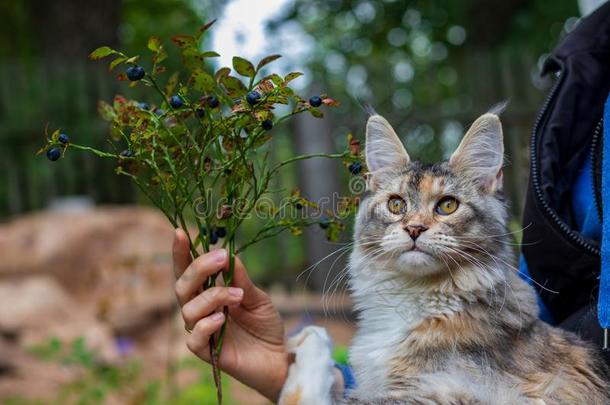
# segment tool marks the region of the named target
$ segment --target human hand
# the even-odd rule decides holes
[[[245,384],[255,389],[272,401],[277,400],[288,373],[289,357],[284,344],[284,332],[282,319],[267,294],[253,284],[240,260],[236,258],[233,282],[230,287],[215,286],[198,294],[200,288],[208,277],[228,268],[228,255],[225,249],[215,250],[192,260],[187,235],[179,228],[175,234],[173,249],[174,272],[177,278],[175,289],[186,327],[192,331],[187,341],[188,348],[195,354],[206,362],[210,363],[209,337],[220,330],[225,318],[223,312],[218,310],[227,305],[229,319],[219,360],[219,368]]]

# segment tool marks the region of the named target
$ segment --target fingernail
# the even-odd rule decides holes
[[[214,321],[219,321],[224,319],[224,314],[222,312],[218,312],[211,315],[211,319]]]
[[[219,263],[223,263],[226,259],[227,255],[227,251],[224,249],[220,249],[212,251],[212,253],[214,261],[218,262]]]
[[[229,287],[228,290],[229,295],[236,297],[241,297],[243,294],[243,289],[234,287]]]

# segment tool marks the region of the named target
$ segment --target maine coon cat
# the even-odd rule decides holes
[[[279,404],[327,404],[331,403],[406,404],[609,404],[608,369],[594,349],[573,334],[551,327],[538,319],[538,309],[534,290],[518,276],[506,224],[507,209],[502,190],[503,140],[501,122],[495,113],[487,113],[476,120],[448,161],[429,165],[412,160],[389,123],[379,115],[369,117],[366,130],[367,192],[362,198],[356,220],[355,242],[349,265],[350,287],[358,315],[358,328],[348,355],[358,385],[343,398],[332,398],[333,365],[330,355],[330,340],[322,328],[307,328],[289,342],[295,355]]]

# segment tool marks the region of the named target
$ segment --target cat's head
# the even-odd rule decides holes
[[[446,274],[453,269],[487,264],[496,253],[506,233],[506,208],[502,193],[503,139],[501,122],[496,114],[488,113],[478,118],[472,125],[448,161],[428,165],[412,160],[388,121],[379,115],[373,115],[368,119],[366,135],[366,158],[369,171],[367,175],[368,189],[357,214],[355,241],[360,260],[367,268],[396,272],[417,277]]]

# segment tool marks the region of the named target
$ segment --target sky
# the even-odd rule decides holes
[[[280,14],[287,5],[291,4],[293,0],[265,0],[264,2],[252,0],[233,0],[225,7],[212,32],[213,36],[213,49],[217,50],[222,56],[217,61],[223,66],[231,66],[232,57],[238,55],[252,61],[255,65],[263,57],[269,54],[281,54],[283,58],[274,63],[273,68],[275,72],[285,74],[292,70],[304,71],[304,63],[299,67],[299,61],[306,56],[312,47],[312,40],[299,28],[298,24],[285,23],[280,33],[270,38],[265,38],[265,26],[268,21]],[[295,87],[303,87],[307,85],[304,78],[299,78],[294,83]]]

